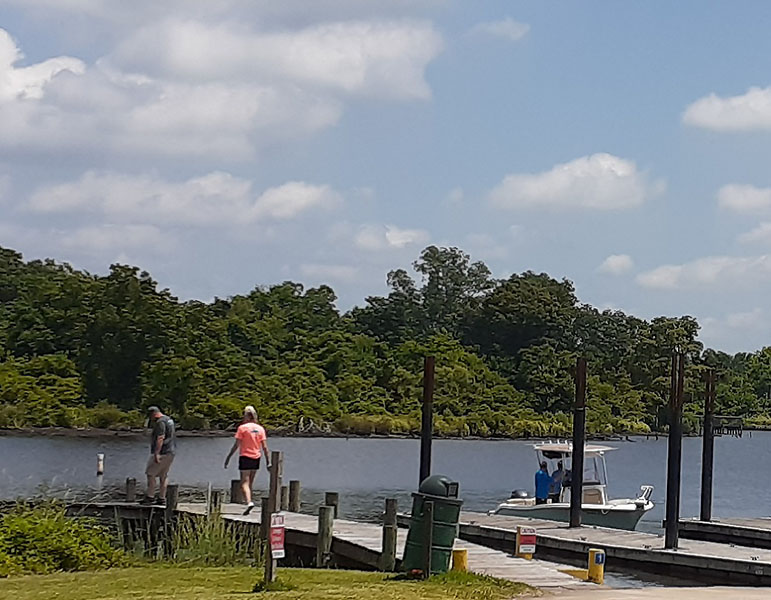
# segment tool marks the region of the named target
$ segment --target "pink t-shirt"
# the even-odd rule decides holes
[[[234,437],[239,441],[239,451],[241,456],[252,458],[261,458],[261,444],[266,438],[266,433],[264,429],[261,425],[250,422],[240,424]]]

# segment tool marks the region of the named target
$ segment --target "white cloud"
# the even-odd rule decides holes
[[[509,17],[498,21],[480,23],[474,26],[469,33],[474,34],[484,34],[505,39],[514,42],[521,40],[530,31],[530,25],[519,22]]]
[[[62,232],[60,240],[61,246],[65,249],[70,249],[92,254],[98,254],[138,250],[149,251],[169,251],[174,245],[173,238],[170,233],[161,231],[158,227],[147,225],[115,225],[108,224],[79,228],[72,231]]]
[[[718,193],[718,202],[721,207],[745,214],[762,214],[771,212],[771,188],[759,188],[752,185],[744,184],[730,184],[721,187]]]
[[[85,70],[85,63],[75,58],[64,56],[50,59],[25,67],[13,66],[22,59],[23,55],[7,31],[0,29],[0,102],[19,99],[38,99],[42,97],[44,88],[55,76],[64,71],[69,71],[76,74],[82,74]]]
[[[429,23],[406,21],[376,21],[324,23],[293,31],[265,32],[255,31],[229,24],[210,24],[197,21],[168,20],[142,29],[120,45],[109,59],[124,70],[136,71],[162,77],[195,81],[227,80],[244,81],[281,81],[351,93],[403,99],[430,97],[430,89],[424,78],[425,67],[442,51],[442,38]]]
[[[318,281],[324,280],[348,282],[354,281],[357,277],[359,272],[357,267],[348,265],[316,264],[312,263],[310,264],[301,264],[300,269],[303,276],[312,278]]]
[[[598,270],[600,272],[615,275],[620,275],[628,272],[633,269],[634,265],[633,259],[628,254],[620,254],[616,255],[610,255],[599,265]]]
[[[750,310],[731,313],[720,316],[709,316],[700,318],[701,329],[699,333],[699,338],[706,346],[733,353],[741,351],[751,351],[767,345],[771,327],[771,323],[765,310],[758,306]]]
[[[737,132],[757,130],[771,130],[771,87],[761,88],[752,86],[745,94],[722,98],[713,93],[709,95],[699,99],[687,107],[683,115],[683,122],[688,125],[709,129],[721,132]]]
[[[401,249],[410,246],[424,244],[431,238],[427,231],[420,229],[404,229],[391,225],[382,226],[374,225],[365,225],[360,227],[358,232],[354,238],[354,242],[357,247],[365,250],[374,251],[389,249]]]
[[[646,175],[638,170],[634,162],[604,153],[579,158],[572,161],[554,166],[551,170],[534,174],[513,174],[506,176],[500,184],[489,193],[493,204],[500,208],[586,209],[607,210],[625,209],[640,205],[647,199],[661,192],[664,186],[662,181],[651,182]]]
[[[771,244],[771,222],[761,222],[759,225],[750,231],[742,234],[738,237],[738,241],[742,243],[746,243],[750,244],[754,243],[767,244]]]
[[[114,173],[89,171],[76,181],[40,188],[29,199],[28,208],[43,213],[66,213],[81,212],[102,214],[109,219],[126,222],[180,224],[200,226],[246,224],[267,218],[288,219],[314,208],[330,209],[339,205],[342,200],[339,194],[326,185],[314,185],[302,182],[290,182],[267,190],[258,196],[253,193],[251,182],[223,172],[214,172],[182,182],[170,182],[151,175],[134,176]]]
[[[678,265],[664,265],[638,275],[636,279],[639,285],[648,288],[666,290],[683,290],[709,288],[715,290],[732,290],[738,287],[753,287],[760,281],[771,280],[771,256],[767,255],[744,257],[718,256],[701,258],[690,262]]]

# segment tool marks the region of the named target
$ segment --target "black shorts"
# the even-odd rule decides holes
[[[258,470],[260,466],[260,458],[254,458],[243,456],[239,456],[239,470],[244,471],[254,470]]]

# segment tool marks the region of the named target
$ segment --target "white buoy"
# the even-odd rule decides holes
[[[102,453],[98,453],[97,456],[97,476],[102,476],[104,473],[104,461],[105,455]]]

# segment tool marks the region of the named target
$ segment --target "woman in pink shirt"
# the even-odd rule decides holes
[[[227,468],[230,460],[235,452],[239,450],[239,466],[241,485],[246,504],[245,515],[250,513],[254,506],[252,499],[252,489],[255,477],[260,465],[260,458],[264,452],[267,469],[271,468],[265,430],[257,421],[256,410],[251,406],[247,406],[244,410],[243,422],[238,428],[235,435],[235,441],[225,460],[225,468]]]

